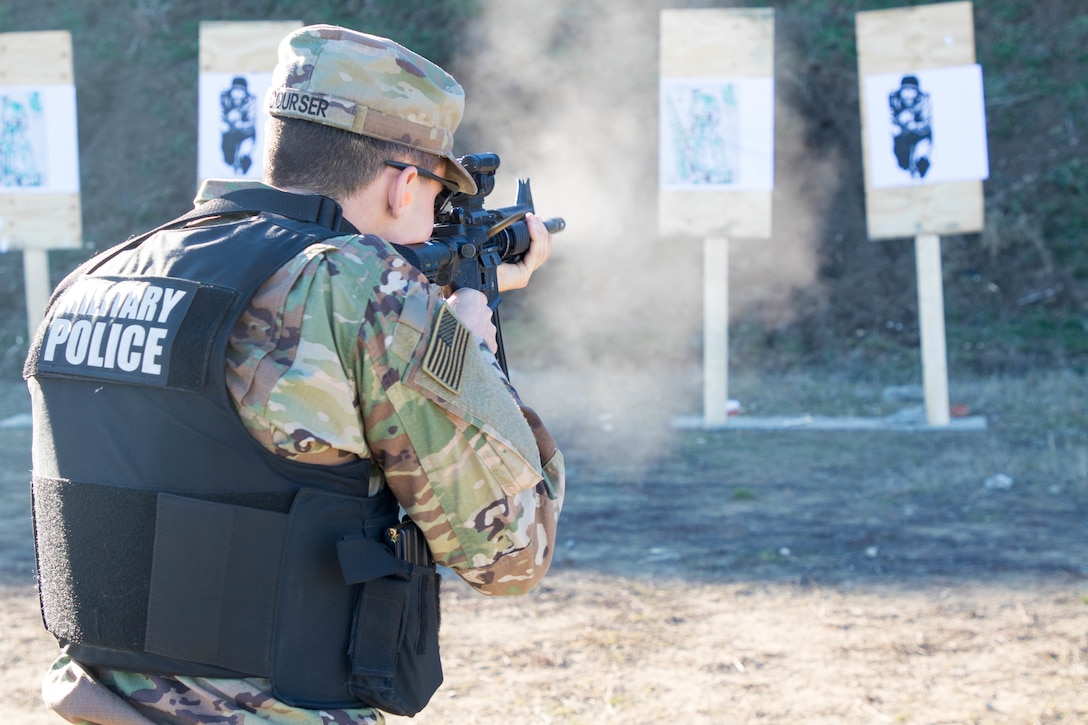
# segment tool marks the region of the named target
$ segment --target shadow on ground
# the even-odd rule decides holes
[[[1063,573],[1088,579],[1088,538],[1084,534],[1088,503],[1078,457],[1039,449],[1029,440],[1011,440],[1000,432],[943,433],[726,431],[674,435],[672,451],[640,472],[623,465],[614,470],[575,451],[569,456],[570,484],[556,559],[558,566],[629,576],[682,577],[706,581],[791,580],[797,583],[922,582],[936,578],[983,581],[1001,575]]]
[[[1083,430],[1027,430],[999,425],[977,432],[949,433],[932,432],[778,431],[662,432],[653,451],[624,452],[623,434],[617,431],[608,446],[579,430],[558,431],[560,439],[579,443],[566,445],[568,492],[554,567],[629,577],[682,578],[709,582],[759,580],[822,584],[880,582],[923,583],[929,579],[984,580],[1000,575],[1060,573],[1088,579],[1088,539],[1083,532],[1088,513],[1088,441]],[[30,403],[20,383],[0,384],[0,421],[6,442],[0,457],[0,582],[33,582],[34,565],[29,493],[30,431],[25,422]]]

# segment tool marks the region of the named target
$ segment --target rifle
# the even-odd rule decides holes
[[[530,240],[525,214],[535,211],[529,181],[519,179],[517,198],[514,206],[491,210],[483,209],[484,198],[494,190],[495,172],[500,164],[499,155],[492,153],[465,155],[458,160],[472,176],[478,188],[477,194],[455,193],[445,207],[437,214],[432,237],[423,244],[413,247],[394,245],[399,253],[411,264],[425,274],[431,283],[456,289],[468,287],[482,291],[487,297],[496,331],[497,350],[496,357],[504,373],[508,372],[498,312],[501,297],[497,284],[497,268],[504,262],[518,262],[529,248]],[[552,218],[543,222],[550,233],[557,233],[566,227],[563,218]]]

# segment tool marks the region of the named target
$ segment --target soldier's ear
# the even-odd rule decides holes
[[[395,218],[399,218],[411,207],[413,196],[410,186],[418,174],[416,168],[410,166],[399,170],[387,189],[389,210],[391,215]]]

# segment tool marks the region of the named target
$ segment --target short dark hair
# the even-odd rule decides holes
[[[432,172],[437,169],[442,157],[413,149],[407,146],[300,119],[272,117],[266,128],[266,153],[264,178],[267,183],[280,188],[300,188],[338,200],[343,200],[374,181],[386,167],[384,162],[388,160],[403,161]]]

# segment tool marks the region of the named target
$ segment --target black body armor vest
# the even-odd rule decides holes
[[[345,232],[333,224],[249,216],[211,226],[161,229],[91,258],[56,290],[24,369],[31,382],[34,424],[33,507],[43,622],[79,662],[141,672],[214,677],[269,677],[278,698],[306,708],[366,705],[348,687],[351,672],[360,583],[399,570],[382,538],[398,517],[392,493],[367,498],[369,460],[328,467],[291,462],[266,450],[246,432],[224,384],[227,337],[259,286],[276,270],[311,243]],[[189,213],[178,222],[211,214]]]

